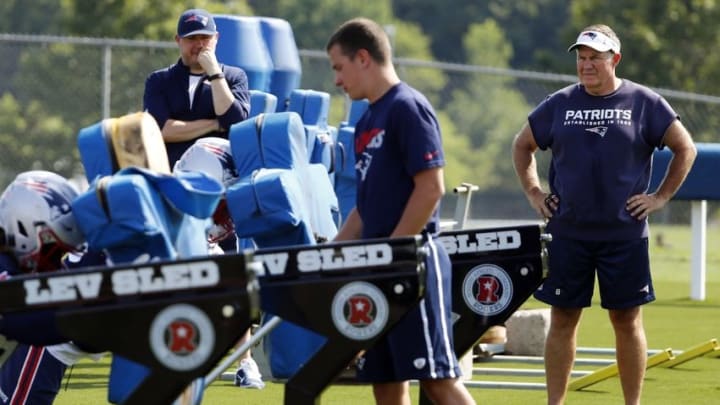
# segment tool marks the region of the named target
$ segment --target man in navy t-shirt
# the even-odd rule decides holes
[[[690,135],[666,100],[648,88],[616,76],[615,70],[621,59],[620,41],[611,28],[605,25],[593,25],[584,29],[568,51],[576,50],[578,82],[551,94],[530,113],[527,123],[516,136],[513,145],[513,161],[524,191],[531,205],[547,222],[547,230],[554,237],[549,246],[549,276],[534,296],[551,305],[551,324],[545,347],[545,358],[548,404],[563,404],[574,359],[577,328],[583,308],[590,306],[596,272],[599,282],[602,307],[607,309],[616,336],[618,368],[626,404],[639,404],[646,365],[647,344],[642,321],[641,305],[655,300],[650,271],[648,247],[648,215],[664,206],[681,186],[695,160],[696,150]],[[668,147],[674,155],[664,180],[654,193],[648,193],[653,150]],[[551,150],[552,156],[548,178],[549,193],[543,190],[538,176],[534,154],[538,150]]]
[[[376,403],[410,403],[408,380],[417,379],[428,397],[435,403],[473,404],[474,400],[460,380],[460,372],[452,344],[451,299],[450,293],[451,267],[447,253],[432,241],[439,229],[438,208],[444,189],[442,168],[445,164],[439,127],[433,108],[422,94],[399,80],[391,61],[390,43],[383,29],[373,21],[360,18],[345,22],[331,37],[326,47],[335,76],[335,81],[353,100],[368,99],[370,106],[355,126],[355,142],[357,193],[356,206],[350,213],[336,236],[336,240],[348,240],[426,234],[428,247],[426,294],[417,307],[410,312],[382,339],[362,356],[358,363],[358,379],[372,383]]]

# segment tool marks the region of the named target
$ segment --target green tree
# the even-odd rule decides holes
[[[444,171],[444,178],[446,189],[450,190],[464,182],[469,182],[476,181],[477,178],[475,169],[477,160],[476,152],[470,143],[470,139],[464,134],[458,131],[454,122],[450,115],[443,111],[437,111],[439,123],[441,128],[446,164]]]
[[[612,27],[621,40],[623,57],[618,68],[618,75],[649,86],[710,94],[720,94],[720,83],[717,79],[720,74],[720,54],[713,51],[720,37],[720,28],[716,22],[720,19],[720,4],[714,1],[686,0],[668,0],[660,1],[642,0],[619,5],[597,0],[575,0],[572,5],[572,21],[564,38],[570,43],[581,28],[594,23],[603,23]],[[717,129],[720,125],[720,119],[716,110],[709,113],[699,113],[692,126],[694,138],[699,141],[718,141]],[[670,100],[675,108],[690,111],[701,108],[701,103]]]
[[[3,17],[0,21],[0,32],[31,34],[39,33],[44,34],[60,34],[60,26],[59,21],[56,17],[60,12],[60,0],[32,0],[32,4],[26,0],[3,0],[0,4],[0,13]]]
[[[382,24],[390,23],[393,19],[390,0],[364,1],[330,0],[279,0],[275,1],[257,0],[247,0],[258,16],[272,16],[288,20],[292,26],[298,47],[302,49],[324,49],[328,38],[337,27],[341,23],[348,19],[359,16],[370,18]]]
[[[495,0],[488,2],[488,16],[493,18],[505,32],[507,39],[512,45],[514,52],[509,65],[518,69],[562,72],[572,68],[572,64],[565,63],[567,43],[564,42],[563,29],[567,24],[570,12],[569,7],[570,2],[566,0],[518,0],[512,1]]]
[[[29,43],[22,46],[2,48],[4,58],[0,62],[0,72],[4,79],[0,85],[0,91],[4,96],[2,146],[5,153],[0,164],[6,170],[20,171],[40,167],[70,175],[79,169],[75,139],[79,130],[102,119],[102,69],[108,55],[102,47],[80,44],[63,43],[44,46]],[[0,10],[6,18],[0,22],[0,31],[58,34],[79,37],[103,37],[149,39],[168,41],[174,38],[178,15],[186,8],[202,7],[219,14],[239,14],[252,12],[245,1],[201,1],[154,2],[139,0],[37,0],[30,6],[24,1],[7,0],[0,3]],[[111,56],[112,70],[111,116],[119,116],[142,109],[143,80],[151,71],[174,62],[177,57],[177,49],[159,50],[115,47]],[[166,62],[158,63],[157,52],[163,53]],[[31,145],[43,145],[36,148]]]
[[[514,178],[514,171],[510,157],[510,147],[514,135],[522,124],[523,120],[530,108],[520,93],[514,89],[514,79],[503,76],[494,76],[486,74],[475,74],[464,80],[465,88],[454,90],[447,111],[459,133],[467,134],[473,158],[470,162],[473,176],[462,180],[479,185],[481,190],[491,188],[516,189],[516,182],[508,180]],[[481,23],[471,25],[463,43],[471,63],[477,64],[481,62],[498,67],[506,67],[511,59],[513,50],[501,29],[494,20],[488,19]]]
[[[33,7],[28,7],[28,2],[19,0],[5,0],[0,3],[0,16],[4,16],[0,21],[0,32],[24,34],[39,33],[50,34],[59,32],[59,24],[55,15],[59,14],[59,0],[38,0],[34,2]],[[14,90],[11,82],[7,78],[12,77],[17,71],[17,61],[22,51],[21,47],[13,46],[5,46],[0,50],[3,56],[0,60],[0,72],[4,80],[0,81],[0,93]]]
[[[620,67],[625,77],[651,86],[680,89],[687,91],[720,94],[720,84],[716,79],[720,71],[720,55],[712,50],[711,44],[716,44],[720,35],[720,29],[717,24],[720,14],[720,4],[714,1],[682,0],[668,0],[660,1],[642,0],[624,4],[620,7],[611,3],[597,0],[575,0],[572,6],[572,23],[567,34],[567,39],[572,40],[579,30],[588,25],[595,23],[603,23],[612,27],[621,39],[623,58]]]
[[[468,26],[475,21],[482,21],[488,16],[487,1],[455,1],[451,3],[434,0],[393,0],[393,10],[396,15],[405,20],[418,23],[431,39],[432,52],[437,60],[456,62],[462,62],[466,60],[465,50],[458,45],[467,31]]]
[[[252,10],[245,0],[224,1],[220,0],[205,0],[159,1],[137,0],[60,0],[62,5],[61,25],[67,33],[78,36],[162,40],[172,40],[176,32],[178,16],[185,10],[191,8],[203,8],[215,14],[252,15]]]
[[[19,172],[32,169],[41,169],[54,171],[66,177],[70,177],[78,173],[80,169],[78,165],[79,155],[75,146],[75,138],[76,132],[66,125],[63,119],[46,111],[41,103],[33,100],[23,104],[17,100],[10,94],[6,93],[0,99],[0,148],[6,156],[0,162],[0,183],[7,184]]]
[[[395,58],[406,58],[432,62],[433,58],[430,49],[430,40],[422,31],[420,27],[416,24],[400,20],[396,20],[387,26],[391,33]],[[434,106],[439,103],[441,94],[448,82],[446,75],[440,69],[418,66],[410,66],[404,65],[398,68],[398,75],[405,81],[409,83],[424,94]]]
[[[551,70],[556,67],[555,60],[563,48],[562,38],[559,34],[569,18],[569,2],[565,0],[523,0],[507,1],[499,0],[477,1],[467,0],[453,1],[452,5],[434,0],[394,0],[393,9],[396,15],[404,19],[419,24],[431,39],[433,53],[438,60],[456,62],[467,62],[469,57],[464,48],[457,45],[467,33],[471,24],[491,18],[499,24],[516,51],[510,61],[510,65],[516,68],[536,70]]]

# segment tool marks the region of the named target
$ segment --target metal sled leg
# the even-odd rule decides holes
[[[234,363],[237,361],[240,356],[241,356],[261,339],[276,327],[283,320],[277,316],[273,316],[268,321],[255,331],[255,332],[247,342],[243,344],[228,356],[209,373],[204,377],[204,387],[206,388]]]

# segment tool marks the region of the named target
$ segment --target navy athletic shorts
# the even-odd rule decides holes
[[[66,365],[51,355],[44,346],[31,346],[20,344],[0,369],[0,404],[48,405],[52,404],[59,391]]]
[[[606,309],[626,309],[641,305],[655,300],[650,270],[648,244],[648,238],[620,241],[586,241],[558,238],[554,238],[548,245],[548,260],[549,273],[548,277],[534,295],[538,300],[559,308],[581,308],[590,306],[594,290],[595,275],[597,274],[602,307]]]
[[[365,353],[358,363],[357,379],[364,382],[380,383],[404,381],[414,379],[418,380],[456,378],[462,375],[454,352],[451,315],[451,264],[447,253],[442,245],[433,243],[432,239],[426,244],[429,254],[426,261],[427,277],[427,284],[425,296],[392,330]]]

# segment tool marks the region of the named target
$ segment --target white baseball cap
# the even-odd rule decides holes
[[[580,46],[587,46],[599,52],[604,52],[611,51],[614,53],[620,53],[620,45],[614,40],[602,32],[596,31],[584,31],[579,34],[575,43],[568,48],[568,52],[569,52]]]

